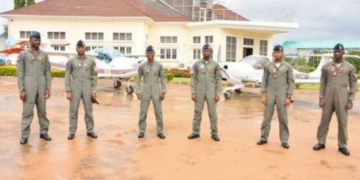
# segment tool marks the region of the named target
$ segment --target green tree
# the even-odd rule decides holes
[[[356,69],[357,73],[359,73],[360,71],[360,60],[359,58],[347,57],[346,56],[345,60],[352,64]],[[355,55],[360,56],[360,51],[351,51],[346,54],[350,55]]]
[[[35,0],[14,0],[14,9],[18,9],[23,7],[29,5],[35,4]]]

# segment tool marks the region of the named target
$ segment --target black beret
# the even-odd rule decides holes
[[[146,48],[146,52],[149,52],[154,51],[153,45],[152,47],[151,45]]]
[[[41,36],[39,32],[35,31],[31,33],[30,38],[31,39],[32,38],[41,39]]]
[[[79,40],[76,45],[77,47],[81,47],[86,45],[85,44],[84,41],[80,40]]]
[[[212,48],[209,44],[205,44],[202,49],[205,50],[212,49]]]
[[[339,43],[335,45],[334,50],[334,51],[339,50],[345,50],[344,46],[340,43]]]
[[[283,47],[280,45],[276,45],[275,47],[274,45],[273,51],[283,51]]]

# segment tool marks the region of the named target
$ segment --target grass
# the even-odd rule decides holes
[[[302,84],[298,87],[300,88],[296,88],[294,89],[305,90],[319,90],[320,86],[319,84]]]

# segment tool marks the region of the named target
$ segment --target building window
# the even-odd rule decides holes
[[[29,45],[21,45],[20,48],[24,49],[28,49],[29,47]]]
[[[65,46],[51,46],[54,50],[55,51],[65,51]]]
[[[162,59],[173,60],[177,59],[177,49],[167,48],[161,48],[160,51],[160,55],[161,53],[160,58]]]
[[[48,32],[47,34],[48,36],[46,37],[50,40],[65,40],[66,38],[66,33],[64,32]]]
[[[119,51],[121,53],[125,55],[129,55],[132,54],[132,48],[130,47],[116,46],[118,47],[114,47],[114,49]]]
[[[94,40],[98,41],[100,40],[104,40],[104,33],[98,32],[86,32],[85,35],[85,40]]]
[[[254,46],[254,39],[248,38],[244,38],[244,40],[243,44],[246,45],[250,46]]]
[[[193,44],[200,44],[201,42],[201,37],[199,36],[194,36],[193,39]]]
[[[237,38],[235,37],[227,36],[226,41],[226,61],[229,62],[235,62],[236,60],[236,56],[237,42]]]
[[[160,43],[166,43],[173,44],[177,43],[178,39],[176,36],[161,36],[160,39]]]
[[[197,60],[201,58],[201,49],[193,49],[193,60]]]
[[[113,33],[113,40],[116,41],[132,41],[132,33]]]
[[[205,43],[209,44],[213,43],[213,36],[205,36]]]
[[[29,39],[31,34],[33,31],[20,31],[20,39]]]
[[[99,48],[103,48],[103,46],[86,46],[86,51],[95,50],[93,49]]]
[[[268,41],[266,40],[260,40],[260,55],[267,56],[268,50]]]

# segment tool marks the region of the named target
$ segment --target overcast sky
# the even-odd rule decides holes
[[[251,20],[265,20],[272,21],[289,14],[294,13],[295,22],[299,23],[299,29],[293,31],[288,33],[275,36],[275,43],[281,43],[287,40],[316,39],[360,39],[360,0],[217,0],[226,6]],[[13,0],[0,0],[0,12],[4,12],[13,8]],[[5,22],[0,20],[0,24]],[[38,2],[42,0],[37,0]]]

